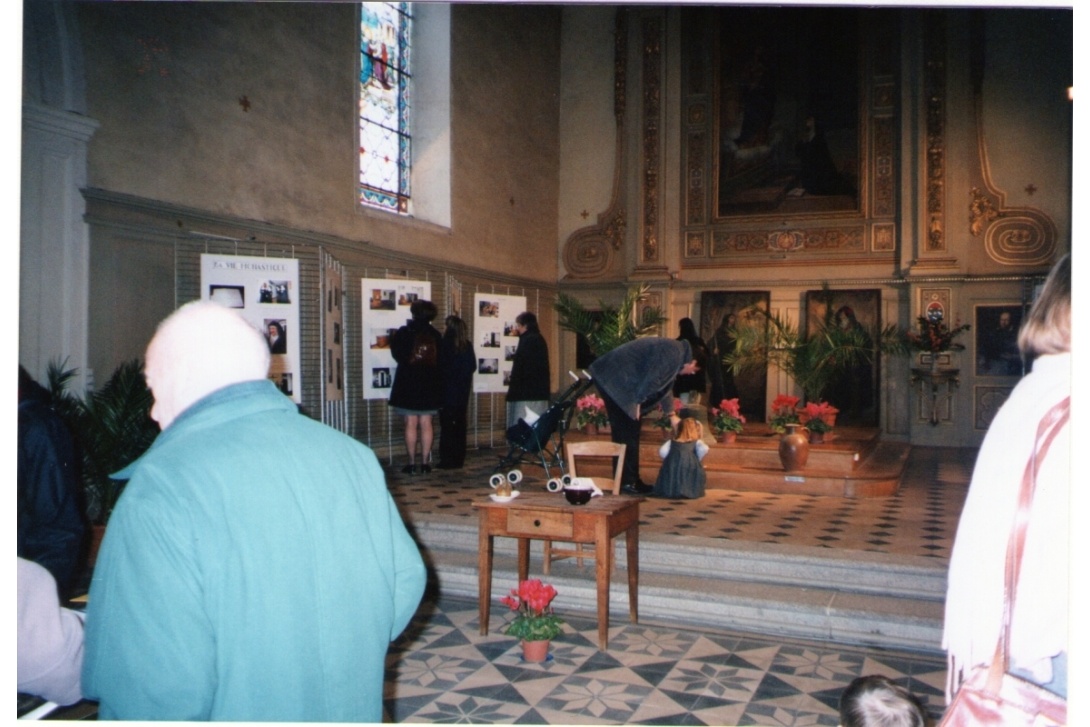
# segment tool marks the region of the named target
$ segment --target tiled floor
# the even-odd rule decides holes
[[[851,649],[720,632],[701,632],[644,624],[619,626],[611,630],[609,651],[598,651],[596,623],[591,619],[568,618],[564,633],[551,644],[550,660],[543,664],[523,663],[517,641],[493,628],[487,636],[479,635],[476,602],[441,599],[429,602],[388,653],[385,692],[385,721],[419,723],[739,725],[838,725],[837,698],[851,679],[864,674],[883,674],[903,685],[924,702],[933,716],[941,715],[946,668],[941,657],[870,649]]]
[[[523,663],[516,641],[495,628],[486,636],[479,635],[477,603],[431,598],[389,653],[386,692],[387,720],[397,722],[583,724],[837,725],[836,699],[854,676],[877,673],[892,677],[922,699],[934,716],[941,714],[946,666],[941,656],[796,642],[725,632],[689,631],[655,623],[623,624],[611,628],[609,651],[598,651],[595,621],[569,617],[563,634],[552,645],[552,660],[542,665]],[[696,501],[648,499],[641,508],[641,532],[889,553],[947,560],[975,457],[972,449],[916,448],[899,493],[891,498],[850,499],[708,490],[706,497]],[[487,480],[503,451],[479,450],[472,453],[465,469],[410,477],[399,472],[401,462],[387,468],[390,489],[403,512],[472,519],[477,516],[470,503],[491,493]],[[545,488],[541,468],[527,465],[521,489]]]
[[[975,459],[976,449],[936,448],[913,448],[900,492],[890,497],[857,499],[712,490],[699,500],[668,500],[649,498],[641,507],[641,532],[719,538],[740,541],[774,543],[930,557],[947,561]],[[401,474],[400,463],[386,467],[389,487],[399,506],[407,513],[435,514],[476,520],[476,513],[470,504],[492,492],[487,481],[504,450],[477,450],[470,455],[465,469],[412,476]],[[527,465],[520,489],[545,491],[546,479],[540,466]]]

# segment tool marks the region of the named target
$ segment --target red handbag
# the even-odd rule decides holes
[[[955,695],[940,723],[940,727],[976,727],[992,725],[1036,727],[1047,727],[1067,724],[1066,699],[1009,672],[1009,648],[1010,622],[1020,569],[1026,533],[1039,464],[1046,454],[1057,432],[1068,423],[1071,397],[1067,397],[1048,412],[1039,424],[1035,449],[1025,471],[1019,496],[1017,513],[1007,547],[1005,573],[1003,626],[991,665],[976,666]]]

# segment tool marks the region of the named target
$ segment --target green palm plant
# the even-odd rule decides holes
[[[627,290],[624,298],[618,306],[609,305],[599,300],[600,310],[590,311],[579,301],[566,293],[559,293],[553,308],[559,313],[559,327],[584,336],[593,355],[597,357],[625,343],[654,333],[667,319],[658,307],[646,307],[642,311],[638,321],[635,313],[637,305],[648,298],[649,288],[646,284]]]
[[[53,397],[54,407],[69,426],[78,445],[81,458],[81,477],[84,489],[86,511],[91,522],[105,525],[125,484],[111,479],[110,475],[128,465],[148,449],[159,433],[158,424],[149,417],[153,399],[144,379],[142,362],[137,359],[120,364],[103,387],[80,397],[68,389],[77,369],[65,369],[66,362],[50,362],[47,371],[48,386]]]
[[[766,321],[767,325],[739,325],[728,330],[735,342],[734,348],[723,356],[723,363],[731,367],[736,374],[746,370],[766,369],[770,364],[785,372],[803,391],[806,401],[817,402],[832,381],[856,365],[863,363],[872,363],[877,353],[899,355],[908,352],[904,335],[896,325],[891,324],[878,331],[868,331],[862,328],[842,328],[836,324],[832,307],[827,304],[825,314],[814,332],[808,336],[796,325],[779,315],[760,309],[753,310]]]

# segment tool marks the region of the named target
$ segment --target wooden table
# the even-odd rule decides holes
[[[529,565],[529,545],[531,539],[544,539],[595,545],[599,647],[604,650],[608,647],[609,589],[613,557],[612,538],[625,532],[629,596],[629,616],[633,623],[638,623],[638,551],[639,505],[644,498],[607,495],[593,498],[588,504],[580,506],[570,505],[562,495],[555,493],[525,493],[509,503],[498,503],[488,500],[472,503],[479,512],[479,608],[480,634],[487,635],[490,614],[494,536],[518,538],[518,581],[527,580]]]

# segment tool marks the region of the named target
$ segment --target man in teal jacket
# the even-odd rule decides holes
[[[146,376],[155,399],[152,415],[164,430],[146,454],[116,476],[130,480],[111,518],[94,573],[88,604],[83,688],[85,697],[99,701],[102,719],[380,722],[384,664],[389,643],[405,628],[421,600],[425,582],[424,564],[386,489],[383,472],[373,452],[355,440],[307,417],[266,378],[270,353],[261,335],[232,310],[198,301],[182,307],[160,325],[147,350]]]

